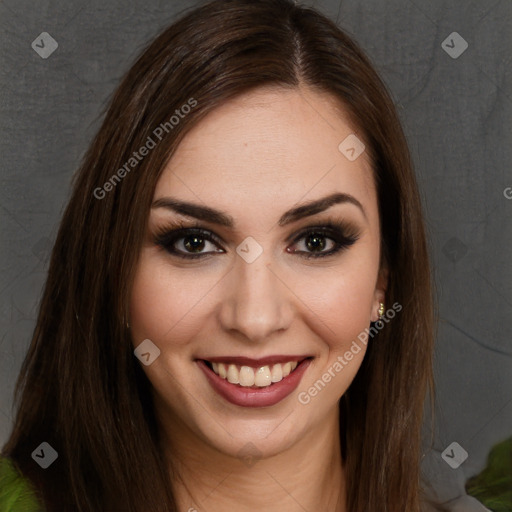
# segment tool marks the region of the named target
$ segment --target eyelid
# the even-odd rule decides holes
[[[338,219],[329,217],[314,224],[309,224],[299,229],[293,234],[286,239],[286,242],[294,241],[298,238],[303,237],[305,233],[316,230],[322,231],[328,233],[330,230],[332,234],[337,233],[341,231],[346,238],[359,238],[361,234],[361,229],[356,224],[344,219]]]
[[[192,234],[197,234],[208,240],[212,240],[214,244],[221,245],[225,243],[221,238],[210,230],[205,228],[197,222],[193,222],[192,224],[181,222],[166,224],[154,230],[153,241],[156,245],[161,245],[164,249],[166,245],[164,241],[167,238],[172,238],[173,242]],[[180,250],[175,253],[181,254]],[[206,255],[209,253],[202,253]],[[222,252],[226,252],[223,249]]]
[[[314,223],[312,221],[298,229],[287,237],[285,241],[288,242],[293,241],[295,237],[307,230],[314,229],[320,229],[328,227],[345,230],[349,234],[356,236],[360,235],[362,228],[358,227],[358,223],[353,222],[344,218],[338,217],[332,215],[326,218],[321,219]],[[176,221],[171,221],[155,229],[155,234],[162,235],[172,231],[194,229],[205,231],[211,234],[213,238],[222,243],[226,243],[222,238],[197,220],[178,220]]]

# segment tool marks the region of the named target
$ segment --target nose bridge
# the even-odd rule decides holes
[[[251,341],[260,341],[266,339],[275,331],[285,328],[290,316],[285,314],[289,309],[283,285],[270,267],[272,262],[269,256],[264,252],[250,263],[239,256],[235,262],[229,285],[229,290],[226,294],[223,306],[223,315],[224,327],[228,330],[236,330],[242,333]]]

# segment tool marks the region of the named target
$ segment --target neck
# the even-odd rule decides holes
[[[180,512],[190,512],[204,510],[211,512],[223,512],[228,509],[240,512],[253,512],[263,510],[267,512],[302,512],[306,510],[322,510],[328,512],[346,512],[345,476],[342,464],[339,436],[339,415],[337,406],[328,417],[314,427],[295,444],[276,455],[242,459],[222,453],[185,429],[167,428],[163,425],[166,454],[170,462],[172,485]]]

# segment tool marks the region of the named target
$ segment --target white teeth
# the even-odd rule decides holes
[[[239,372],[235,365],[231,364],[230,364],[228,368],[227,375],[227,381],[233,384],[238,384],[239,382]]]
[[[281,364],[276,364],[272,366],[271,379],[273,383],[281,381],[283,377]]]
[[[219,363],[211,363],[214,372],[222,378],[233,384],[238,384],[243,387],[250,387],[255,385],[259,387],[267,387],[274,383],[280,382],[284,378],[288,376],[298,365],[297,361],[290,361],[283,364],[275,364],[271,367],[267,365],[259,368],[253,368],[249,366],[238,366],[233,364]]]
[[[255,378],[254,371],[251,367],[246,366],[242,366],[239,373],[239,381],[240,385],[244,387],[248,387],[253,386],[255,382]]]
[[[265,387],[271,384],[272,380],[271,379],[271,374],[270,370],[268,366],[264,366],[259,368],[256,373],[255,376],[254,382],[256,386],[261,387]]]

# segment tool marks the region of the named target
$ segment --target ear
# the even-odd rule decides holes
[[[378,312],[381,301],[386,306],[386,292],[388,284],[388,280],[389,272],[387,267],[382,267],[379,272],[378,276],[375,290],[374,295],[374,299],[372,304],[371,317],[371,321],[376,322],[379,318],[379,314]]]

